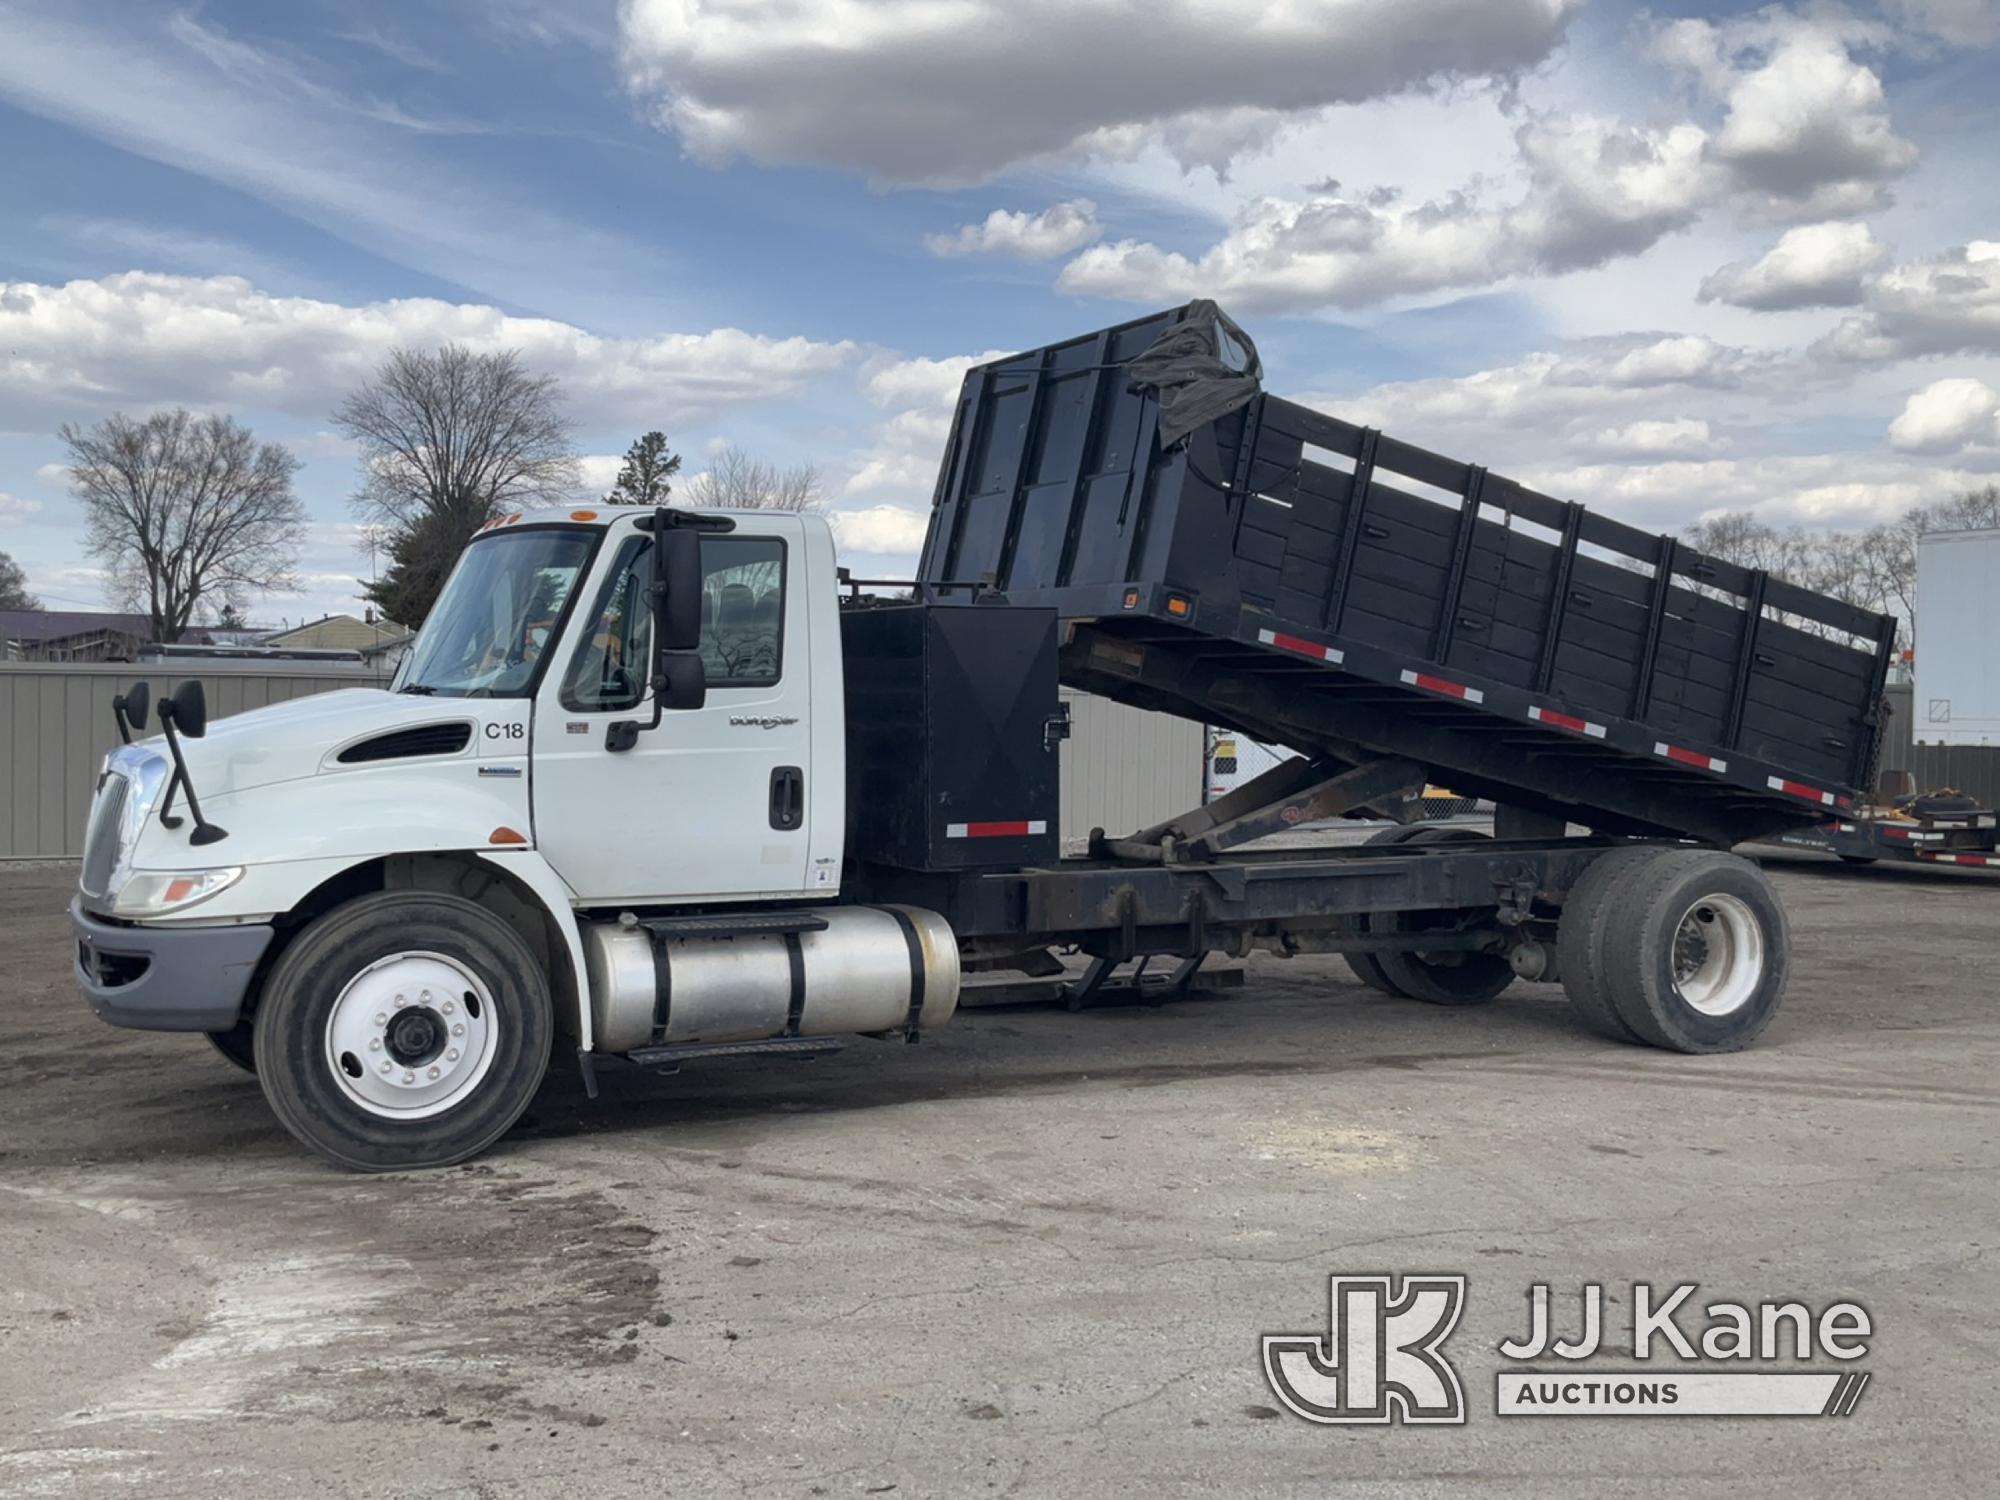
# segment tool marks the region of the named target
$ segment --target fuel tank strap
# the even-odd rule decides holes
[[[914,1042],[918,1039],[920,1019],[925,999],[925,977],[926,967],[921,941],[914,924],[906,912],[896,908],[883,908],[895,919],[903,935],[909,952],[911,977],[910,1000],[904,1030],[906,1041]]]

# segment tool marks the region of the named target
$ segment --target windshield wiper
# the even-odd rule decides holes
[[[397,690],[398,694],[408,694],[428,696],[436,696],[437,688],[423,684],[407,684]]]

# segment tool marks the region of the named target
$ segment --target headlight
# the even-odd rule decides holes
[[[209,898],[234,884],[243,874],[243,867],[225,867],[207,870],[135,873],[125,883],[112,902],[115,914],[128,917],[156,916],[180,911]]]

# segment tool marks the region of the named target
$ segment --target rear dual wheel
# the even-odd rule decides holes
[[[1785,915],[1761,870],[1745,859],[1711,850],[1637,846],[1611,852],[1594,863],[1570,894],[1559,926],[1558,960],[1566,995],[1584,1023],[1602,1034],[1685,1053],[1717,1053],[1744,1049],[1768,1025],[1782,1000],[1788,971],[1789,939]]]
[[[1506,989],[1515,976],[1507,960],[1498,954],[1417,950],[1374,953],[1349,953],[1342,956],[1359,979],[1382,993],[1441,1005],[1460,1006],[1488,1003]],[[1474,830],[1446,828],[1416,824],[1381,830],[1366,842],[1371,845],[1427,845],[1473,842],[1486,837]],[[1458,931],[1461,914],[1450,912],[1386,912],[1368,917],[1365,929],[1372,933],[1414,933],[1428,929]]]

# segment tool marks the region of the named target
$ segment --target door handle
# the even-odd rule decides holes
[[[771,771],[769,818],[771,828],[781,831],[794,831],[802,827],[804,812],[804,781],[802,769],[794,766],[780,766]]]

